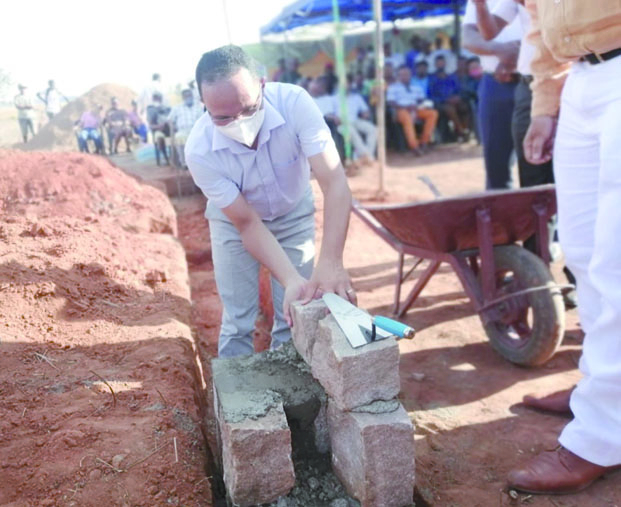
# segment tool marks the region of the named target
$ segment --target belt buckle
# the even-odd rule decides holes
[[[598,61],[600,63],[604,63],[605,61],[602,56],[598,53],[594,53],[596,52],[592,53]]]

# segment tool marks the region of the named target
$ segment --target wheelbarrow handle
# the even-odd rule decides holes
[[[375,326],[393,334],[399,338],[411,339],[414,338],[415,332],[413,328],[395,320],[386,317],[380,316],[374,316],[373,319],[373,323]]]

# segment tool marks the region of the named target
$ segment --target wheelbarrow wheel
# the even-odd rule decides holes
[[[546,264],[537,256],[524,248],[514,245],[494,247],[495,272],[497,288],[495,299],[503,299],[491,308],[492,312],[481,316],[487,334],[493,348],[504,357],[515,364],[528,366],[541,365],[553,356],[560,344],[564,333],[565,315],[561,292],[552,288],[518,294],[514,297],[505,297],[513,293],[548,286],[553,286],[555,282]]]

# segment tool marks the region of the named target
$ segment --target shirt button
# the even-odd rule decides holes
[[[571,38],[570,36],[565,36],[564,39],[565,42],[568,43],[570,42]]]
[[[561,0],[554,0],[555,5],[556,4],[559,4]]]

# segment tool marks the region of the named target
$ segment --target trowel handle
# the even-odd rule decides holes
[[[374,316],[373,319],[373,323],[378,327],[397,336],[397,337],[402,338],[410,339],[414,338],[415,333],[414,329],[400,322],[381,316]]]

